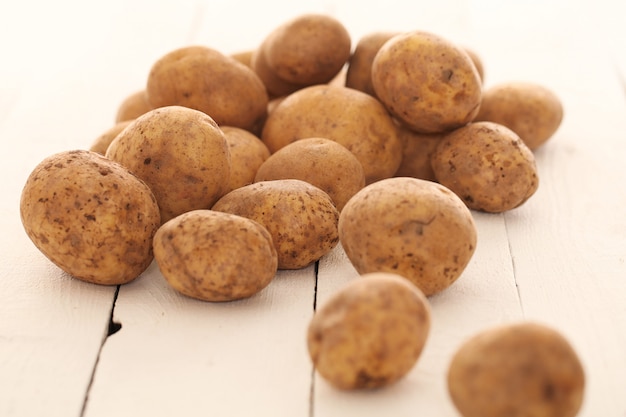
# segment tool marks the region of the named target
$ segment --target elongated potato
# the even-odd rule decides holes
[[[545,325],[531,322],[521,322],[487,329],[475,335],[460,346],[450,362],[447,377],[448,389],[453,402],[463,417],[498,417],[505,416],[572,417],[577,415],[583,401],[585,382],[585,376],[581,361],[568,341],[557,331]]]
[[[37,165],[28,178],[21,195],[20,212],[22,223],[28,236],[39,250],[57,266],[75,278],[96,284],[117,285],[128,283],[140,275],[149,265],[153,259],[152,238],[160,224],[159,208],[153,194],[147,185],[121,165],[94,152],[78,150],[57,153],[46,158]]]
[[[177,291],[187,296],[206,301],[230,301],[250,297],[265,288],[273,279],[277,270],[277,255],[269,232],[258,223],[240,216],[209,210],[193,210],[171,219],[160,227],[154,237],[154,255],[159,268],[170,285]]]

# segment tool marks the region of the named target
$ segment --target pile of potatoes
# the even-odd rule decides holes
[[[403,378],[417,362],[432,326],[428,297],[445,290],[459,278],[473,256],[478,237],[471,210],[498,213],[517,208],[533,196],[539,184],[533,151],[553,136],[562,121],[563,109],[557,96],[542,86],[524,81],[484,87],[484,65],[477,53],[430,32],[371,32],[353,45],[348,30],[334,17],[306,13],[280,25],[250,51],[228,55],[205,45],[186,46],[165,54],[152,65],[144,87],[121,100],[113,125],[93,142],[88,150],[70,150],[53,155],[38,164],[25,184],[20,203],[22,224],[34,244],[54,263],[77,279],[104,285],[124,285],[139,276],[154,259],[172,289],[199,300],[221,302],[250,297],[269,285],[279,269],[300,269],[317,261],[339,244],[362,278],[352,282],[316,311],[307,332],[309,355],[320,374],[339,389],[380,388]],[[548,416],[574,416],[581,404],[584,376],[578,358],[561,335],[540,325],[523,324],[488,331],[463,345],[449,367],[449,387],[452,399],[463,416],[525,415],[530,406]]]

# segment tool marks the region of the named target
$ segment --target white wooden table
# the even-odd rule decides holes
[[[445,373],[451,355],[465,338],[489,326],[521,320],[537,320],[556,328],[568,338],[581,357],[588,376],[582,417],[626,417],[626,164],[626,8],[616,1],[542,1],[446,0],[429,3],[388,0],[374,4],[347,0],[238,2],[196,0],[82,2],[67,0],[22,2],[3,0],[0,8],[0,179],[0,416],[294,416],[409,416],[458,417],[445,388]],[[90,285],[68,277],[43,257],[26,237],[19,218],[19,196],[28,174],[43,158],[59,151],[86,147],[112,123],[120,99],[143,86],[151,63],[169,50],[197,42],[229,53],[254,48],[267,32],[290,17],[309,11],[332,14],[343,22],[356,40],[369,31],[427,29],[474,48],[482,56],[486,69],[486,85],[509,80],[535,81],[551,88],[562,98],[566,112],[563,124],[551,141],[536,152],[541,186],[526,205],[504,214],[474,213],[479,233],[478,249],[461,278],[447,290],[431,298],[434,325],[424,353],[407,378],[383,391],[346,393],[335,390],[314,373],[306,351],[305,329],[315,310],[335,289],[357,276],[339,246],[315,266],[296,271],[280,271],[268,288],[248,300],[214,305],[182,297],[169,288],[154,264],[136,281],[118,288]],[[107,337],[110,321],[121,324],[121,330]]]

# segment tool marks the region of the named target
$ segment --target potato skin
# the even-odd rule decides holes
[[[130,94],[120,103],[115,118],[115,123],[132,120],[144,114],[154,108],[149,104],[147,93],[145,89],[141,89]]]
[[[132,120],[127,120],[116,123],[111,127],[105,131],[99,136],[94,140],[90,146],[89,150],[100,154],[105,155],[109,145],[115,138],[118,134],[132,122]]]
[[[337,388],[346,390],[379,388],[393,384],[405,376],[419,359],[430,330],[431,316],[429,303],[421,291],[403,277],[389,273],[370,273],[350,282],[334,294],[318,309],[310,322],[307,332],[307,345],[310,357],[317,371],[330,383]]]
[[[464,125],[472,121],[478,112],[482,96],[482,83],[476,68],[468,54],[464,50],[453,43],[437,35],[422,31],[413,31],[394,36],[380,48],[372,63],[371,74],[373,86],[377,97],[394,116],[409,128],[421,133],[435,133],[448,131]]]
[[[278,180],[257,182],[234,190],[223,196],[211,209],[226,212],[249,218],[261,224],[269,231],[278,254],[278,269],[300,269],[316,261],[338,244],[337,225],[339,214],[330,197],[322,190],[304,181],[293,179]]]
[[[262,82],[252,69],[233,58],[211,48],[200,46],[190,46],[171,51],[163,56],[154,63],[148,76],[146,89],[149,102],[152,107],[160,107],[177,105],[192,108],[206,113],[220,125],[236,126],[251,131],[265,118],[268,101],[267,92]]]
[[[371,76],[371,71],[372,63],[376,54],[385,42],[394,36],[399,34],[399,32],[371,32],[360,38],[349,61],[348,66],[345,85],[350,88],[353,88],[371,95],[376,96],[372,83]]]
[[[576,353],[566,339],[555,330],[538,323],[524,322],[505,325],[485,330],[474,336],[460,346],[450,362],[447,377],[448,390],[454,404],[464,417],[530,416],[535,417],[575,417],[583,402],[585,379],[583,367]]]
[[[57,266],[75,278],[92,283],[106,285],[119,285],[132,281],[146,269],[153,259],[152,238],[160,224],[159,209],[153,194],[146,184],[120,165],[94,152],[82,150],[61,152],[47,157],[37,165],[28,178],[21,194],[20,205],[21,221],[28,236],[39,250]]]
[[[534,155],[517,135],[509,129],[499,124],[488,122],[474,122],[447,134],[441,140],[431,158],[431,164],[437,181],[455,192],[471,209],[494,213],[503,212],[518,207],[529,199],[538,190],[539,180]]]
[[[269,157],[258,169],[255,176],[255,182],[291,178],[306,181],[328,193],[340,212],[348,201],[357,192],[365,186],[365,176],[362,166],[356,157],[348,149],[336,142],[325,138],[305,138],[296,141],[280,149]]]
[[[270,156],[269,150],[259,137],[247,130],[230,126],[221,126],[221,129],[227,141],[231,158],[231,167],[229,191],[233,190],[252,183],[255,181],[255,176],[259,168]]]
[[[331,16],[320,14],[304,14],[288,21],[276,28],[266,39],[261,46],[268,65],[277,77],[289,83],[305,86],[328,83],[342,68],[349,59],[351,51],[351,39],[348,32],[341,22]]]
[[[194,210],[173,218],[160,227],[154,237],[154,252],[155,260],[168,283],[177,291],[187,296],[201,300],[214,302],[229,301],[250,297],[265,288],[273,279],[277,270],[277,256],[270,234],[263,226],[249,219],[231,214],[207,210]]]
[[[527,146],[532,150],[537,149],[552,137],[559,127],[562,121],[564,112],[562,103],[559,98],[554,92],[539,84],[527,82],[508,82],[492,86],[484,91],[480,110],[474,121],[491,121],[505,126],[517,133]]]
[[[398,126],[398,136],[403,145],[402,160],[400,166],[394,176],[399,177],[411,177],[423,179],[431,181],[436,181],[435,175],[431,165],[431,158],[443,136],[443,133],[429,134],[421,134],[403,126]]]
[[[302,89],[291,94],[279,103],[269,115],[262,132],[261,137],[272,153],[299,139],[317,137],[329,139],[337,142],[352,152],[363,166],[367,183],[390,177],[398,170],[402,156],[402,145],[397,136],[397,131],[394,121],[381,103],[370,95],[347,87],[324,85],[317,85]]]
[[[228,191],[231,166],[229,148],[223,133],[212,118],[200,111],[180,106],[169,106],[155,109],[136,119],[119,134],[109,146],[105,157],[121,163],[146,182],[152,190],[160,207],[162,221],[164,222],[182,213],[196,209],[210,208],[218,199]]]
[[[368,185],[352,197],[341,212],[338,225],[340,241],[348,258],[359,273],[384,272],[397,273],[410,280],[428,296],[444,290],[457,280],[469,262],[476,248],[477,238],[476,226],[468,208],[453,192],[440,184],[415,178],[398,177],[387,179]]]

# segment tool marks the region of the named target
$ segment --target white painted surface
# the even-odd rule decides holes
[[[588,382],[582,417],[626,417],[626,222],[623,211],[626,206],[626,91],[620,79],[626,79],[626,29],[622,23],[623,5],[607,0],[593,2],[456,0],[409,6],[403,1],[385,1],[373,6],[341,0],[317,2],[113,1],[99,4],[67,0],[0,3],[0,137],[1,141],[0,262],[0,416],[168,416],[172,415],[267,416],[458,416],[447,396],[444,375],[451,354],[466,337],[490,325],[524,319],[538,320],[558,328],[572,343],[584,362]],[[433,328],[424,353],[408,377],[390,388],[373,392],[347,393],[335,390],[313,373],[306,351],[305,334],[315,298],[315,268],[281,273],[267,289],[247,301],[211,305],[179,296],[169,288],[154,265],[136,281],[121,287],[114,308],[114,319],[122,324],[121,331],[105,339],[116,289],[80,283],[53,267],[27,239],[19,221],[19,194],[29,172],[41,159],[57,151],[85,147],[111,124],[120,99],[143,85],[150,64],[165,52],[190,43],[203,43],[228,53],[253,48],[261,36],[286,19],[306,11],[330,13],[345,23],[355,39],[371,30],[429,29],[473,47],[484,57],[487,85],[508,80],[538,81],[554,89],[564,101],[565,121],[553,139],[536,153],[540,174],[540,189],[527,204],[511,212],[497,215],[474,213],[480,238],[475,256],[457,283],[432,299]],[[317,305],[356,274],[339,246],[319,263]]]

